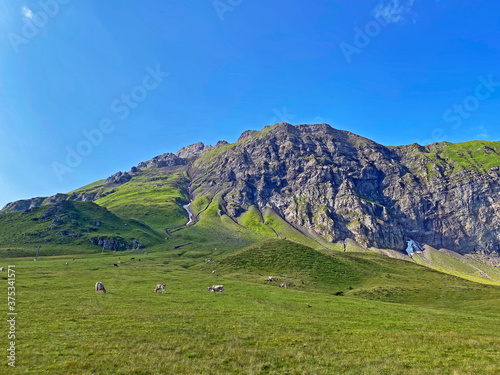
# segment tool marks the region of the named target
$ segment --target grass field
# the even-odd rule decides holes
[[[197,244],[183,251],[157,247],[150,248],[147,255],[129,251],[112,253],[71,256],[43,257],[37,262],[24,258],[2,259],[0,266],[16,265],[17,344],[16,370],[8,368],[5,357],[1,373],[94,374],[430,374],[500,374],[500,287],[476,283],[435,271],[413,263],[370,253],[336,253],[332,256],[286,241],[273,240],[251,245],[240,250],[222,244],[214,263],[205,264],[205,251],[196,252]],[[225,295],[208,293],[206,288],[213,284],[224,284]],[[287,290],[264,280],[270,275],[289,283]],[[97,295],[93,289],[96,281],[102,281],[109,293]],[[167,295],[154,294],[154,286],[161,282],[167,283]],[[5,271],[0,276],[3,287],[7,292],[7,275]],[[7,348],[6,321],[2,343]],[[122,264],[113,268],[120,255]],[[7,301],[1,305],[5,317]],[[215,268],[219,275],[211,275]]]

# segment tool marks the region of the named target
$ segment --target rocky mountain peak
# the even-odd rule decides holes
[[[136,168],[141,169],[150,167],[154,167],[158,168],[175,166],[180,165],[184,165],[185,161],[181,158],[174,154],[170,153],[166,153],[156,157],[146,162],[141,162]]]
[[[258,132],[260,131],[252,130],[248,130],[244,132],[243,132],[238,139],[237,142],[242,142],[247,140],[250,139],[260,133]]]
[[[212,149],[212,146],[205,146],[203,142],[200,142],[193,144],[182,148],[174,154],[178,157],[185,159],[191,159],[200,157],[201,155],[209,149]]]

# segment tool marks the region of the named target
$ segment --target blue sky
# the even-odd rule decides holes
[[[166,152],[174,152],[183,146],[200,141],[212,145],[222,138],[233,143],[243,131],[283,121],[294,124],[326,122],[337,128],[351,131],[386,145],[443,141],[460,142],[475,139],[499,140],[498,116],[500,105],[500,41],[498,17],[500,4],[493,0],[378,0],[368,1],[231,0],[99,1],[51,0],[32,1],[2,0],[0,6],[0,207],[9,201],[70,191]]]

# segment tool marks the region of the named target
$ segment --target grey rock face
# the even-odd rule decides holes
[[[106,179],[106,183],[123,184],[129,181],[132,177],[129,173],[128,173],[119,172],[111,176]]]
[[[500,245],[499,236],[500,223],[497,213],[500,209],[500,186],[497,171],[485,174],[477,170],[465,170],[451,177],[445,173],[447,166],[433,165],[432,176],[425,165],[419,165],[417,161],[427,149],[416,144],[410,153],[407,146],[389,148],[348,132],[336,130],[325,124],[293,126],[289,124],[280,124],[260,136],[252,132],[246,132],[235,146],[214,158],[205,157],[195,162],[196,171],[191,188],[197,194],[215,194],[224,190],[223,201],[230,216],[236,216],[252,204],[261,209],[272,208],[290,223],[310,229],[333,242],[350,238],[365,246],[405,250],[408,238],[439,248],[443,247],[463,253],[476,249],[497,250]]]
[[[141,169],[151,167],[161,168],[181,165],[185,165],[187,163],[183,159],[171,153],[166,153],[156,157],[146,162],[141,162],[136,168]]]
[[[195,159],[201,156],[204,152],[208,151],[214,147],[210,146],[205,146],[203,142],[198,142],[198,143],[187,146],[182,148],[174,154],[180,158],[187,159]]]
[[[109,238],[105,237],[94,237],[89,239],[89,243],[93,244],[108,250],[123,250],[130,249],[134,243],[129,242],[124,239],[120,237]]]

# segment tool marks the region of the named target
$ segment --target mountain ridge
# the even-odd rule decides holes
[[[0,212],[4,213],[30,210],[40,206],[54,204],[67,200],[95,202],[128,219],[137,219],[159,230],[185,224],[187,214],[181,206],[191,202],[190,209],[196,217],[212,203],[219,215],[225,215],[239,225],[251,215],[250,208],[254,207],[257,217],[248,222],[259,227],[258,222],[276,232],[267,219],[272,210],[275,220],[282,220],[312,238],[320,238],[322,246],[352,240],[364,248],[394,249],[403,251],[409,239],[438,248],[446,248],[462,254],[477,252],[498,252],[500,221],[496,218],[499,207],[500,142],[474,141],[457,144],[444,142],[423,146],[417,144],[398,146],[385,146],[350,132],[335,129],[326,124],[298,125],[279,123],[262,129],[245,131],[234,144],[221,140],[214,146],[197,143],[182,148],[175,153],[167,153],[141,163],[127,172],[119,172],[110,177],[69,193],[8,203]],[[136,189],[142,189],[142,198]]]

